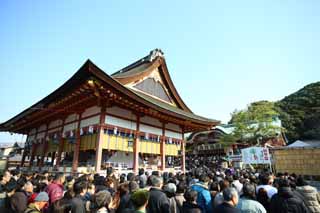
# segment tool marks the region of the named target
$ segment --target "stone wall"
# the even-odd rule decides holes
[[[320,176],[320,148],[292,148],[288,149],[279,149],[273,150],[273,156],[276,172],[283,172],[294,173],[302,175]]]

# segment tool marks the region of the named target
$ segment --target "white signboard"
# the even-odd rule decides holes
[[[241,150],[242,155],[242,159],[243,163],[248,164],[271,164],[269,152],[268,148],[260,147],[250,147]]]

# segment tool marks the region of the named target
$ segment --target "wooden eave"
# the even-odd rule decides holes
[[[135,101],[137,104],[142,105],[154,112],[154,114],[161,118],[166,119],[171,117],[174,119],[182,120],[185,126],[190,126],[185,131],[192,131],[196,129],[206,129],[216,125],[220,122],[219,121],[201,118],[202,117],[191,118],[196,115],[189,112],[179,113],[167,110],[147,100],[136,94],[114,79],[109,76],[89,60],[87,60],[85,64],[67,81],[60,87],[46,97],[30,107],[4,123],[0,124],[0,131],[7,131],[26,134],[26,129],[18,128],[14,125],[23,123],[24,120],[28,121],[27,117],[32,118],[36,113],[38,116],[38,122],[40,123],[41,116],[45,116],[45,113],[38,110],[42,108],[44,109],[53,103],[59,102],[60,99],[65,99],[67,94],[77,91],[75,97],[71,96],[70,100],[66,100],[65,105],[67,106],[71,104],[70,109],[72,110],[72,106],[76,107],[77,105],[71,103],[80,97],[81,97],[85,100],[91,100],[96,97],[83,94],[78,90],[84,90],[80,86],[89,80],[95,78],[99,80],[107,87],[112,88],[123,96]],[[51,116],[50,113],[46,113],[48,118]],[[78,104],[80,104],[84,100],[79,100]],[[191,117],[186,115],[190,113]],[[57,116],[60,113],[56,113]]]

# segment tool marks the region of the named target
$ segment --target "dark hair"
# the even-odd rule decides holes
[[[139,190],[139,186],[137,182],[135,181],[130,181],[128,187],[129,185],[129,191],[132,192],[137,190],[138,188]]]
[[[243,195],[246,197],[248,197],[252,199],[255,199],[255,189],[254,185],[250,184],[251,183],[247,183],[243,185]]]
[[[184,182],[179,182],[179,185],[178,183],[176,193],[184,193],[186,191],[187,187],[186,183]]]
[[[63,174],[65,173],[59,172],[55,175],[54,180],[59,180],[66,175]]]
[[[53,212],[56,213],[62,213],[71,212],[72,206],[71,202],[67,201],[69,200],[64,199],[60,199],[53,203]]]
[[[227,188],[229,187],[230,183],[226,180],[222,180],[219,182],[220,190],[222,191]]]
[[[143,175],[144,173],[144,169],[142,168],[140,168],[138,173],[139,175]]]
[[[87,189],[87,183],[83,181],[79,181],[81,182],[76,182],[73,187],[74,193],[77,195],[83,192],[83,190]]]
[[[290,187],[290,181],[287,179],[280,179],[278,183],[279,183],[279,187]]]
[[[184,194],[184,198],[185,198],[187,202],[192,202],[196,201],[198,193],[196,192],[198,191],[191,190],[187,190]]]
[[[305,186],[309,184],[304,180],[304,178],[302,176],[300,176],[297,178],[296,185],[299,186]]]
[[[133,172],[132,174],[131,172],[127,174],[127,181],[133,181],[135,176]]]
[[[17,182],[13,179],[11,179],[4,187],[4,188],[7,193],[11,192],[16,189],[17,189]]]
[[[110,176],[112,173],[113,172],[113,168],[111,167],[107,167],[106,172],[107,176]]]

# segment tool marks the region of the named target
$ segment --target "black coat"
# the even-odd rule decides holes
[[[215,208],[214,211],[216,213],[241,213],[239,212],[241,211],[228,203],[224,202],[222,203]]]
[[[201,207],[199,205],[188,202],[184,202],[182,208],[182,212],[185,213],[201,213]]]
[[[150,196],[148,201],[147,212],[150,213],[170,213],[170,207],[169,200],[165,193],[159,189],[155,188],[151,188],[150,191]]]
[[[307,207],[305,205],[302,199],[301,199],[296,195],[293,192],[290,187],[281,187],[278,191],[278,193],[273,196],[271,200],[270,207],[270,212],[281,213],[307,213],[308,211]]]

